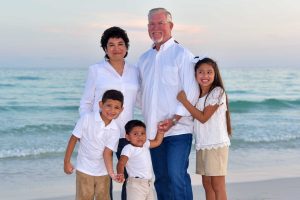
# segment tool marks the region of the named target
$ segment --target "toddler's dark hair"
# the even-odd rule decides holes
[[[127,122],[125,126],[126,135],[127,134],[129,134],[132,130],[134,127],[142,127],[146,129],[146,127],[145,123],[141,122],[143,121],[137,120],[131,120]]]

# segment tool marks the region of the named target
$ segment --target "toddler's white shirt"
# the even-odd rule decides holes
[[[150,142],[148,139],[143,146],[144,147],[136,147],[130,144],[126,145],[123,149],[121,155],[124,155],[128,157],[128,160],[126,165],[126,169],[128,173],[129,177],[136,177],[144,179],[152,179],[152,172],[153,174],[152,164],[149,147],[150,147]]]

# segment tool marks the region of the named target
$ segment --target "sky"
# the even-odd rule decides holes
[[[126,59],[131,63],[136,63],[139,56],[150,47],[152,43],[147,33],[147,16],[149,9],[157,7],[164,7],[172,13],[174,25],[172,34],[175,39],[194,54],[201,57],[208,56],[218,61],[219,65],[226,67],[293,67],[300,68],[300,1],[292,0],[170,0],[121,0],[117,1],[91,0],[86,1],[72,0],[11,0],[7,1],[1,0],[0,15],[0,67],[22,67],[84,68],[103,59],[104,54],[99,45],[99,41],[104,30],[112,26],[119,26],[127,31],[130,41],[129,55]]]

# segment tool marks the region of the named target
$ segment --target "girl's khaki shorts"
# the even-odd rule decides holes
[[[226,176],[227,174],[228,156],[229,146],[226,146],[215,149],[196,150],[196,174],[198,174],[208,176]]]

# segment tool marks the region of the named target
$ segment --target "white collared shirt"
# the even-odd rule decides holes
[[[151,139],[155,138],[157,126],[158,122],[165,119],[172,118],[175,114],[183,116],[176,125],[171,128],[165,135],[166,136],[180,135],[181,134],[192,133],[193,129],[193,122],[190,114],[180,102],[178,102],[176,98],[179,91],[183,90],[186,92],[188,99],[194,106],[197,101],[199,96],[199,88],[195,78],[194,67],[192,60],[194,57],[192,53],[177,43],[171,38],[161,46],[159,51],[152,48],[143,54],[140,58],[137,65],[139,71],[141,90],[142,95],[141,100],[142,111],[147,127],[148,138]]]
[[[139,88],[138,73],[137,68],[126,63],[125,64],[122,76],[119,75],[116,71],[110,64],[110,63],[104,60],[104,61],[98,63],[89,67],[88,77],[87,78],[83,95],[80,102],[80,106],[79,110],[80,116],[88,112],[95,112],[99,111],[99,106],[98,102],[102,99],[103,93],[108,90],[113,89],[118,90],[122,92],[124,96],[124,109],[116,120],[121,132],[121,138],[125,138],[125,132],[124,127],[127,122],[133,118],[134,108],[136,100],[137,92]]]
[[[126,145],[123,149],[120,155],[124,155],[128,157],[128,160],[126,165],[126,169],[128,173],[129,177],[138,177],[144,179],[148,179],[148,180],[152,179],[152,175],[153,173],[151,157],[149,147],[150,149],[150,142],[148,139],[143,146],[144,147],[136,147],[130,144]]]
[[[98,112],[93,113],[88,113],[80,118],[77,123],[72,133],[75,137],[79,138],[79,145],[78,152],[76,169],[84,173],[94,176],[99,176],[108,175],[107,170],[104,161],[103,154],[105,147],[106,147],[116,152],[119,140],[120,133],[116,122],[112,119],[111,123],[106,126]]]

